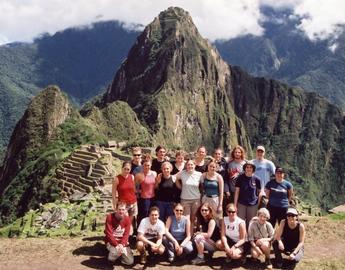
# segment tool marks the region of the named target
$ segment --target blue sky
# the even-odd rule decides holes
[[[268,5],[278,9],[283,8],[290,8],[295,16],[299,16],[303,18],[298,28],[303,31],[310,39],[324,39],[336,36],[339,32],[340,26],[345,24],[345,1],[341,0],[177,0],[173,1],[168,0],[64,0],[0,0],[0,44],[16,41],[29,41],[41,34],[47,32],[51,34],[69,27],[79,26],[102,20],[119,20],[129,25],[136,24],[148,25],[156,15],[170,6],[179,6],[189,11],[196,25],[203,36],[211,40],[220,39],[228,39],[246,34],[261,35],[264,31],[259,23],[266,18],[260,13],[260,5]]]

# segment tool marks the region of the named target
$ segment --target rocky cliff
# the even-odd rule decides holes
[[[71,112],[71,107],[69,104],[68,100],[58,87],[50,86],[41,92],[33,99],[25,112],[23,117],[17,124],[11,137],[4,161],[4,164],[0,171],[0,194],[2,194],[11,180],[25,164],[27,162],[33,160],[38,157],[34,154],[51,139],[57,127],[64,122]]]
[[[171,147],[181,147],[192,151],[200,144],[205,144],[210,148],[220,146],[225,148],[238,143],[250,147],[241,121],[235,115],[226,91],[230,76],[230,70],[227,64],[222,60],[214,47],[206,40],[201,37],[191,18],[187,12],[179,8],[169,8],[158,16],[145,29],[131,49],[126,60],[119,69],[111,86],[98,106],[103,107],[115,100],[124,100],[134,109],[138,116],[154,135],[157,141]]]

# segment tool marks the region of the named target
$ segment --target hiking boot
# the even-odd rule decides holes
[[[200,258],[198,255],[196,258],[191,261],[191,262],[193,265],[197,265],[202,264],[206,262],[204,258]]]
[[[140,256],[140,264],[145,264],[147,261],[147,256],[145,251],[141,253]]]
[[[265,261],[265,268],[268,269],[273,269],[273,266],[269,258],[268,257]]]

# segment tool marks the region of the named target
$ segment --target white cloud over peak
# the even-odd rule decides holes
[[[305,32],[310,39],[321,38],[328,38],[344,23],[345,17],[341,13],[345,8],[345,1],[339,0],[318,0],[316,4],[314,0],[173,0],[92,0],[0,0],[0,43],[19,41],[30,41],[42,33],[47,32],[51,34],[70,27],[83,25],[102,20],[118,20],[128,24],[139,24],[146,25],[152,21],[161,11],[166,9],[170,6],[180,6],[190,13],[201,34],[210,40],[221,39],[228,39],[246,34],[261,35],[264,31],[260,24],[264,17],[260,12],[260,5],[267,5],[277,9],[290,8],[294,14],[303,18],[299,28]]]

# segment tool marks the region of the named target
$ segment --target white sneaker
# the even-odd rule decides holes
[[[112,262],[115,262],[117,258],[117,257],[114,253],[110,252],[109,252],[108,256],[108,260]]]

